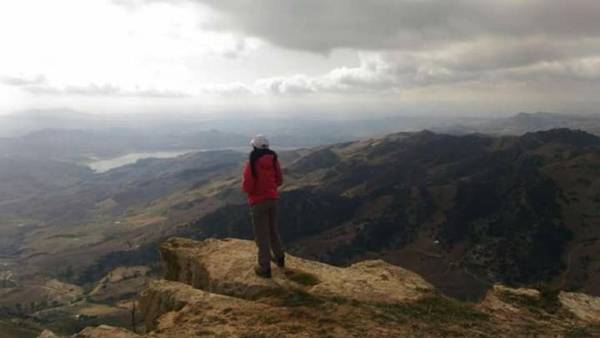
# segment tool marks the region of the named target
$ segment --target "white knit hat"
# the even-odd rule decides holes
[[[267,138],[263,135],[261,134],[257,134],[250,142],[250,143],[253,147],[261,149],[264,148],[269,148],[269,142]]]

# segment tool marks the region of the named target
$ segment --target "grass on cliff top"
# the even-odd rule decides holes
[[[461,301],[435,294],[413,302],[388,304],[384,303],[364,303],[337,297],[330,300],[338,304],[344,304],[365,309],[372,313],[374,319],[387,323],[391,322],[403,325],[412,325],[414,329],[425,332],[432,329],[438,332],[444,332],[448,335],[452,336],[460,332],[461,336],[471,329],[481,328],[487,325],[491,316],[478,310],[470,303]],[[458,327],[463,329],[457,331],[453,329]]]
[[[448,324],[462,326],[471,326],[489,320],[488,315],[474,308],[471,304],[440,296],[431,296],[414,302],[393,304],[372,304],[381,319],[389,320],[403,324],[419,321],[434,325],[439,324]]]
[[[288,289],[279,288],[275,289],[265,290],[256,294],[248,299],[254,301],[266,300],[273,305],[287,307],[300,307],[298,306],[316,307],[323,304],[324,300],[318,297],[312,295],[300,289]]]
[[[430,326],[448,325],[466,327],[472,327],[485,322],[489,319],[488,315],[474,308],[472,304],[438,295],[427,297],[414,302],[390,304],[378,303],[364,303],[339,297],[329,298],[318,297],[300,289],[273,289],[264,291],[253,296],[251,300],[271,299],[277,306],[292,307],[318,307],[329,302],[366,309],[373,313],[374,317],[387,322],[391,321],[401,324],[406,324],[418,322]]]
[[[306,286],[312,286],[316,285],[320,283],[320,281],[316,275],[299,270],[293,269],[286,269],[285,276],[290,280],[296,283]]]

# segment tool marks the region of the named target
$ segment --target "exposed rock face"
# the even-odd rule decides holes
[[[509,288],[505,286],[496,284],[488,292],[483,300],[478,306],[484,310],[496,312],[496,314],[502,313],[509,316],[519,313],[519,308],[506,301],[505,295],[509,295],[517,297],[529,297],[537,299],[539,296],[539,291],[532,289],[517,289]]]
[[[598,318],[598,300],[593,297],[564,293],[551,297],[534,289],[514,289],[499,285],[491,289],[484,300],[476,306],[440,296],[429,284],[416,274],[380,261],[365,261],[346,268],[341,268],[288,256],[286,269],[273,268],[273,279],[262,279],[255,276],[252,268],[256,260],[256,249],[253,242],[232,239],[195,241],[173,237],[162,245],[161,252],[167,280],[153,280],[139,298],[139,308],[143,314],[146,333],[141,335],[122,329],[105,326],[86,329],[75,336],[81,338],[110,337],[126,338],[150,337],[393,337],[420,335],[431,337],[456,336],[566,336],[576,334],[598,335],[600,331],[597,326],[589,326],[593,319]]]
[[[43,330],[38,337],[39,338],[58,338],[52,331],[48,330]]]
[[[598,323],[600,323],[600,298],[580,293],[562,292],[541,292],[535,289],[521,288],[512,288],[501,285],[495,285],[488,292],[483,301],[476,307],[484,312],[490,314],[498,327],[502,328],[508,332],[525,332],[525,328],[535,323],[537,327],[535,333],[545,332],[549,335],[549,331],[545,331],[542,327],[553,329],[557,336],[595,336],[600,334]]]
[[[83,291],[81,287],[75,285],[62,282],[55,279],[47,281],[43,287],[46,291],[46,297],[52,301],[57,302],[62,304],[66,304],[79,300],[83,295]]]
[[[164,281],[156,281],[151,283],[148,289],[143,292],[140,298],[140,305],[144,312],[147,328],[153,330],[155,335],[161,337],[184,337],[207,336],[232,337],[246,336],[303,337],[316,337],[323,336],[329,332],[341,337],[348,337],[353,335],[354,330],[344,327],[344,323],[340,321],[326,320],[329,314],[325,313],[316,314],[299,307],[270,306],[262,303],[206,292],[178,282]],[[375,332],[379,332],[379,336],[390,336],[406,332],[400,328],[371,328],[367,319],[353,318],[353,325],[363,324],[365,329],[369,328]],[[320,319],[324,320],[318,325]]]
[[[197,307],[204,306],[206,311],[223,311],[234,308],[261,312],[266,310],[267,306],[262,304],[202,291],[185,284],[161,280],[151,282],[148,288],[141,294],[139,299],[140,305],[144,312],[145,324],[147,329],[153,330],[169,325],[170,318],[159,320],[162,315],[166,313],[179,311],[186,307]]]
[[[251,298],[280,289],[300,288],[304,291],[317,296],[334,298],[339,297],[352,300],[366,302],[394,303],[419,299],[433,292],[433,287],[418,275],[409,271],[379,260],[361,262],[344,269],[287,255],[288,270],[273,269],[273,278],[269,280],[254,276],[253,267],[256,263],[256,245],[250,241],[235,239],[216,240],[211,239],[200,242],[179,238],[173,238],[164,243],[160,249],[166,272],[166,279],[183,282],[197,288],[217,293],[243,298]]]
[[[105,325],[101,325],[95,328],[87,328],[82,331],[74,336],[74,338],[104,338],[108,337],[115,338],[139,338],[140,336],[134,333],[124,329],[120,328],[113,327]]]
[[[120,267],[112,271],[98,282],[97,286],[89,294],[91,300],[101,302],[111,300],[122,299],[137,294],[141,290],[142,290],[146,282],[146,276],[149,270],[149,267],[139,266],[133,267]]]
[[[558,297],[562,305],[580,319],[586,321],[593,323],[600,323],[600,297],[595,297],[580,293],[566,292],[561,292]]]

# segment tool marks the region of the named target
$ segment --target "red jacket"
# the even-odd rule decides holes
[[[248,204],[253,205],[267,200],[278,199],[278,192],[277,188],[283,183],[283,179],[281,169],[278,161],[274,161],[273,155],[268,154],[260,157],[255,164],[256,177],[253,177],[249,162],[247,162],[244,168],[243,173],[242,190],[248,194]]]

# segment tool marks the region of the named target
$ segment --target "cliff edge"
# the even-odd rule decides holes
[[[379,260],[363,262],[344,268],[288,256],[286,269],[273,268],[273,279],[263,279],[255,276],[252,268],[256,261],[256,248],[253,242],[235,239],[195,241],[181,238],[171,238],[160,247],[165,280],[152,280],[139,297],[139,307],[143,317],[143,324],[137,327],[137,332],[106,326],[87,328],[75,336],[81,338],[114,336],[126,338],[139,337],[392,337],[416,335],[433,336],[518,336],[522,335],[581,336],[600,334],[600,305],[597,298],[573,293],[550,293],[529,289],[514,289],[498,285],[491,289],[483,301],[478,304],[465,303],[442,296],[426,281],[415,273]]]

